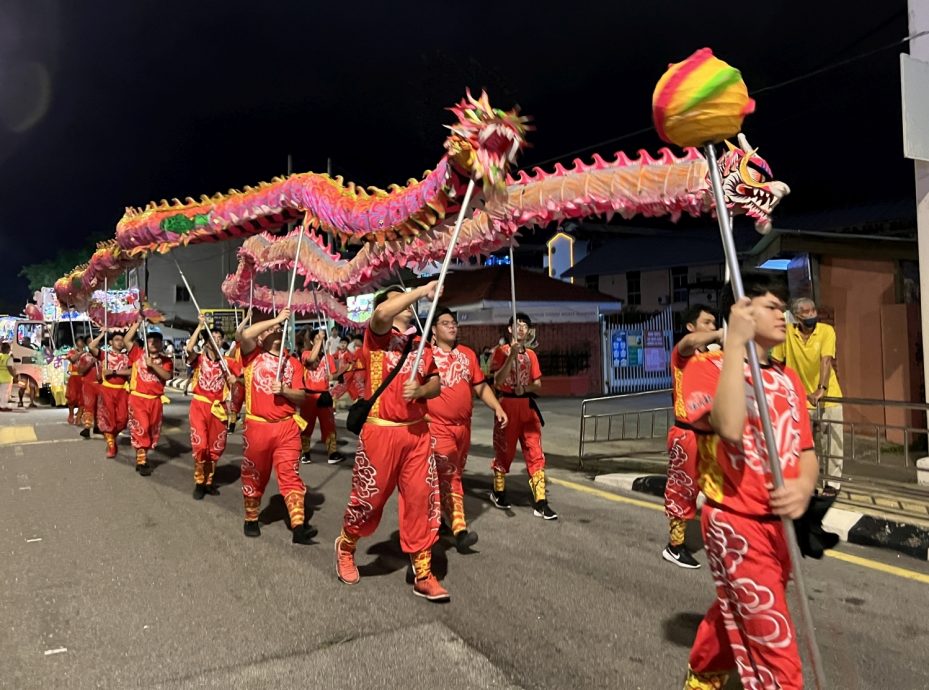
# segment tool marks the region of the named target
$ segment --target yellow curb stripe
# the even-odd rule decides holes
[[[838,551],[832,550],[825,552],[827,556],[863,567],[919,582],[925,584],[929,584],[929,575],[868,559]]]
[[[0,445],[5,445],[36,441],[37,437],[33,426],[12,426],[0,427]]]
[[[825,553],[829,557],[866,568],[929,585],[929,575],[838,551],[830,550]],[[663,512],[663,505],[626,497],[582,484],[560,479],[549,477],[548,482],[611,501]]]

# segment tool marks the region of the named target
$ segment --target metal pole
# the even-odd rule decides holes
[[[511,290],[511,305],[512,317],[511,340],[510,347],[512,347],[512,339],[517,337],[518,328],[517,317],[515,278],[514,243],[514,238],[511,238],[509,249],[509,267]],[[515,382],[514,391],[519,385],[519,352],[514,360],[514,370]]]
[[[468,209],[475,186],[473,177],[469,182],[447,250],[445,257],[442,264],[433,299],[425,322],[424,329],[418,348],[416,357],[410,373],[410,381],[414,381],[423,353],[427,338],[426,330],[430,329],[434,317],[448,270],[460,232],[463,221]]]
[[[213,347],[224,373],[227,377],[231,374],[229,370],[222,352],[213,335],[211,327],[207,327],[206,331],[209,340]],[[200,308],[193,291],[187,279],[176,258],[173,260],[198,314],[198,319],[201,314]],[[146,336],[146,348],[147,346],[147,334]]]
[[[331,378],[332,373],[329,364],[328,341],[329,337],[328,330],[328,324],[323,320],[323,331],[324,335],[323,348],[323,360],[327,374],[327,378]],[[315,283],[313,283],[312,288],[314,303],[317,313],[322,319],[323,317],[319,304],[317,294],[317,289]]]
[[[418,301],[414,303],[413,312],[414,319],[418,327],[422,333],[423,337],[427,337],[425,336],[428,335],[423,332],[423,325],[417,313],[418,309],[417,310]],[[397,275],[399,283],[404,290],[406,290],[406,287],[402,278],[402,274],[398,273]]]
[[[103,348],[104,352],[107,352],[108,344],[108,318],[107,314],[108,310],[108,280],[106,276],[104,278],[104,298],[103,302],[104,316],[104,327]]]
[[[271,295],[272,312],[274,317],[277,316],[276,295],[275,283],[274,278],[274,272],[272,268],[270,271]]]
[[[304,230],[303,226],[300,226],[294,260],[293,269],[290,282],[286,308],[289,310],[291,306],[293,293],[294,291],[300,252]],[[283,363],[284,344],[290,319],[284,324],[282,334],[278,358],[277,374],[276,378],[280,380]]]
[[[782,522],[800,607],[801,619],[804,626],[817,689],[825,690],[826,682],[807,597],[805,584],[800,566],[801,555],[792,519],[782,515]],[[709,172],[713,188],[722,242],[733,291],[736,301],[745,296],[731,225],[731,220],[727,207],[714,143],[707,143],[705,149]],[[768,462],[775,488],[780,488],[785,485],[774,433],[770,417],[756,345],[752,342],[746,347],[754,392],[761,421],[767,450]]]

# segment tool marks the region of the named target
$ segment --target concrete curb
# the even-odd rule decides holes
[[[890,549],[924,561],[929,561],[929,529],[922,526],[869,515],[839,507],[833,507],[827,513],[823,523],[824,530],[837,534],[842,541],[854,544]],[[666,480],[665,475],[643,475],[636,473],[615,473],[596,476],[594,481],[616,489],[663,497]],[[704,498],[701,493],[698,497],[698,508],[702,506]]]

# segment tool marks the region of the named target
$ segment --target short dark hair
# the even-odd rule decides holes
[[[219,340],[225,340],[225,335],[223,330],[221,327],[214,325],[210,330],[214,335],[219,334]]]
[[[115,336],[119,336],[124,337],[127,333],[123,331],[112,331],[107,334],[106,341],[111,342]]]
[[[710,307],[703,304],[695,304],[688,307],[682,314],[682,321],[684,325],[696,325],[696,324],[700,317],[701,313],[707,313],[715,317],[715,314]]]
[[[401,294],[406,291],[399,285],[392,285],[385,288],[376,294],[373,302],[373,306],[375,309],[382,304],[387,301],[390,295],[397,293]]]
[[[148,331],[146,339],[151,338],[163,341],[164,337],[160,331]]]
[[[526,313],[522,312],[517,312],[515,316],[516,316],[517,321],[522,321],[526,323],[527,327],[532,327],[532,322],[530,318]],[[511,327],[513,326],[513,317],[511,316],[506,324]]]
[[[439,307],[436,312],[434,318],[432,326],[434,326],[441,316],[447,315],[451,316],[453,320],[457,323],[457,314],[448,307]]]
[[[783,281],[770,273],[751,271],[742,273],[743,288],[746,296],[753,299],[771,293],[783,301],[786,301],[787,291]],[[735,301],[732,284],[728,283],[724,288],[721,298],[721,313],[727,317]]]
[[[349,339],[347,337],[343,336],[341,338],[340,336],[339,342],[341,343],[343,342],[347,344],[349,343]]]

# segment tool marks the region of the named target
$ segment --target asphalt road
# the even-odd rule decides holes
[[[332,548],[349,490],[351,467],[314,464],[302,468],[320,544],[294,547],[284,521],[286,512],[272,479],[264,504],[262,538],[244,538],[238,480],[241,435],[235,434],[218,473],[221,495],[194,502],[183,397],[168,407],[166,428],[152,477],[142,478],[132,470],[128,439],[122,439],[119,460],[105,460],[102,440],[82,441],[60,411],[40,410],[0,415],[0,669],[1,688],[264,688],[283,686],[331,688],[680,688],[694,631],[713,596],[708,570],[684,571],[660,560],[666,524],[654,501],[602,492],[580,475],[554,469],[551,501],[562,517],[551,524],[532,517],[523,464],[516,462],[510,487],[516,503],[510,512],[495,510],[485,498],[489,485],[489,428],[475,428],[476,455],[472,456],[466,481],[468,514],[481,539],[474,554],[460,555],[446,542],[436,546],[433,564],[453,596],[449,604],[435,605],[415,597],[406,583],[407,560],[399,549],[394,498],[377,533],[359,546],[362,583],[351,588],[336,580]],[[821,649],[832,688],[928,688],[929,623],[925,614],[929,567],[924,563],[877,550],[844,547],[845,557],[804,564]]]

